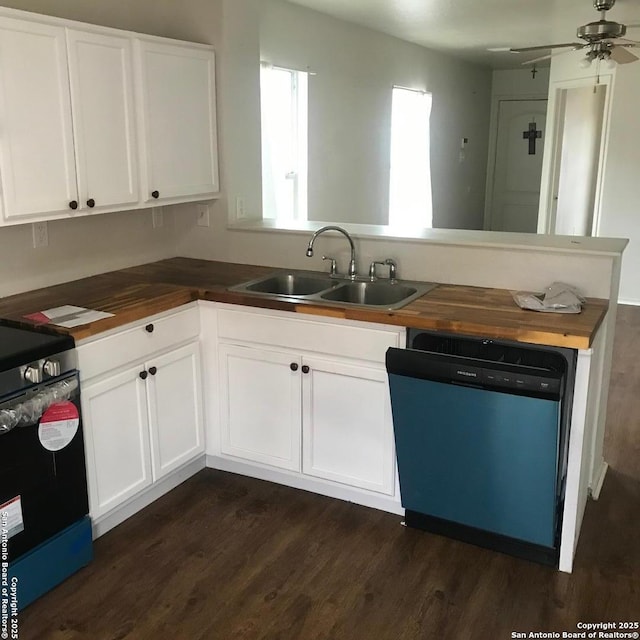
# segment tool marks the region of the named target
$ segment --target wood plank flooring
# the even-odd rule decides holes
[[[400,526],[397,516],[273,484],[207,469],[97,541],[94,562],[25,610],[20,616],[20,640],[169,640],[234,640],[238,639],[300,640],[495,640],[511,638],[514,631],[576,631],[577,622],[640,620],[640,398],[640,360],[637,343],[640,332],[640,309],[622,306],[619,311],[605,453],[611,467],[599,501],[588,503],[573,575],[562,574],[552,569]]]

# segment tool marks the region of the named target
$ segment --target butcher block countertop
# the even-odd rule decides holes
[[[355,320],[505,339],[536,344],[588,349],[607,311],[608,301],[599,299],[588,299],[580,314],[552,314],[521,310],[513,301],[510,291],[506,290],[454,285],[439,285],[424,296],[395,311],[272,300],[250,294],[227,291],[228,287],[274,272],[276,268],[182,258],[173,258],[15,295],[0,300],[0,317],[29,324],[24,315],[67,304],[113,313],[113,317],[70,329],[54,327],[57,331],[69,333],[79,340],[199,299]]]

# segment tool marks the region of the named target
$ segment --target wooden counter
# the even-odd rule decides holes
[[[114,313],[113,317],[71,329],[54,328],[61,332],[68,332],[78,340],[199,299],[402,326],[428,329],[588,350],[607,311],[608,301],[589,298],[580,314],[554,314],[525,311],[518,308],[507,290],[450,285],[440,285],[421,298],[396,311],[383,311],[358,307],[322,306],[315,303],[294,303],[227,291],[227,287],[274,272],[275,268],[182,258],[173,258],[7,297],[0,301],[0,317],[29,324],[24,315],[62,305],[68,304]]]

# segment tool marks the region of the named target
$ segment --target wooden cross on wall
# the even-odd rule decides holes
[[[523,139],[529,139],[529,149],[528,151],[529,155],[535,155],[536,151],[536,140],[542,138],[542,131],[537,129],[535,122],[529,122],[529,127],[527,131],[523,132]]]

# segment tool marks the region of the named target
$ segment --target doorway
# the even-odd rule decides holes
[[[524,232],[536,233],[537,229],[543,154],[546,134],[547,99],[535,99],[519,100],[500,100],[498,107],[497,129],[492,190],[489,202],[489,229],[495,231]]]
[[[588,236],[594,235],[594,218],[606,95],[606,85],[601,85],[565,89],[562,93],[562,114],[558,134],[560,142],[560,160],[554,181],[554,196],[552,212],[553,233],[563,235],[573,235]]]

